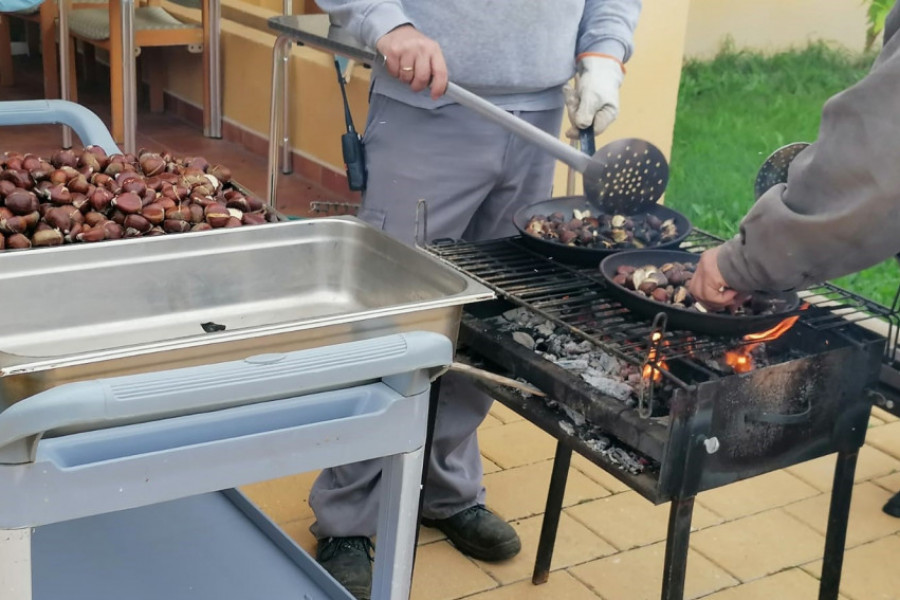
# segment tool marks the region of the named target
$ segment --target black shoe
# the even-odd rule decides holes
[[[898,492],[885,504],[882,511],[891,516],[895,517],[900,518],[900,492]]]
[[[443,532],[458,549],[465,554],[484,561],[499,561],[514,557],[522,549],[519,537],[513,528],[482,505],[475,505],[445,519],[422,519],[422,524],[426,526],[436,528]]]
[[[332,537],[318,540],[316,560],[352,595],[359,600],[370,600],[372,580],[372,567],[374,546],[368,537]]]

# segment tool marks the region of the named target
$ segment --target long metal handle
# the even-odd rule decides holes
[[[590,161],[590,157],[566,144],[566,143],[489,102],[469,91],[451,82],[447,87],[446,93],[447,97],[487,118],[511,132],[540,147],[556,158],[583,174]]]

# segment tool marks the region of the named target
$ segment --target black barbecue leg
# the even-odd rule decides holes
[[[438,401],[440,393],[441,378],[437,378],[430,386],[429,401],[425,443],[423,454],[423,465],[420,489],[420,495],[417,513],[417,526],[415,536],[413,552],[413,569],[415,565],[415,559],[421,525],[421,520],[424,503],[424,492],[425,484],[428,474],[431,453],[438,407]]]
[[[837,457],[827,527],[819,594],[819,600],[838,600],[849,514],[858,454],[858,448],[852,451],[839,451]]]
[[[546,583],[549,577],[552,556],[560,518],[572,452],[571,448],[558,441],[553,465],[548,493],[533,574],[532,581],[535,585]]]
[[[692,517],[695,495],[685,498],[676,498],[671,501],[666,544],[662,590],[661,600],[683,600]]]

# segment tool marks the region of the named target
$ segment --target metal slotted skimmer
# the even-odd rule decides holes
[[[601,204],[617,214],[636,214],[646,210],[648,205],[655,204],[665,190],[668,180],[668,164],[660,149],[645,140],[633,138],[627,138],[612,142],[604,146],[594,154],[595,161],[599,158],[595,168],[585,171],[584,182],[586,196],[599,198]]]
[[[754,196],[757,201],[772,186],[787,181],[789,166],[799,153],[811,144],[804,142],[796,142],[781,147],[774,151],[766,160],[758,171],[754,185]]]

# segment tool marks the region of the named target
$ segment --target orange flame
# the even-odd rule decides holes
[[[754,369],[753,359],[751,353],[760,343],[776,340],[793,327],[799,318],[799,314],[785,319],[770,329],[760,332],[744,335],[743,340],[751,343],[740,347],[735,350],[726,352],[725,357],[725,363],[732,368],[735,373],[745,373]]]
[[[647,362],[644,366],[642,372],[643,379],[651,379],[655,382],[662,381],[662,376],[661,369],[668,369],[667,363],[663,360],[657,360],[657,352],[655,344],[661,339],[662,335],[660,332],[654,332],[651,336],[651,340],[655,343],[649,350]]]

